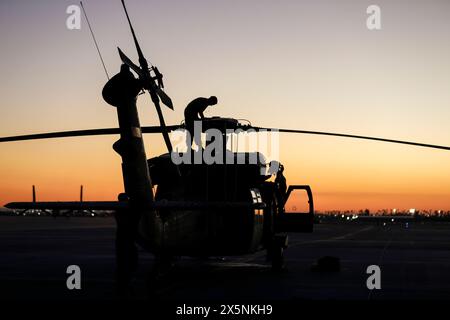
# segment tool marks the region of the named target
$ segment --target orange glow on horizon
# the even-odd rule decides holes
[[[418,148],[396,148],[392,146],[375,143],[361,145],[354,141],[330,141],[325,138],[317,138],[293,137],[288,135],[281,137],[281,161],[284,165],[288,184],[310,184],[313,190],[315,209],[319,211],[336,210],[358,210],[368,208],[372,210],[395,208],[409,208],[450,210],[450,173],[446,169],[450,160],[450,156],[446,152],[422,150]],[[78,201],[80,184],[84,185],[85,200],[116,200],[118,193],[123,191],[120,163],[120,157],[110,148],[116,137],[59,139],[43,141],[2,144],[2,151],[4,155],[0,160],[0,177],[3,182],[0,186],[0,205],[13,201],[31,201],[31,184],[36,185],[38,201]],[[163,153],[165,149],[160,137],[146,135],[146,148],[148,157]],[[330,145],[341,146],[330,150]],[[299,208],[305,205],[301,203],[295,203]]]

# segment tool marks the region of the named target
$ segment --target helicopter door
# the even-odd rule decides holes
[[[306,185],[290,185],[286,193],[284,207],[285,210],[278,216],[277,226],[278,232],[313,232],[314,209],[313,196],[310,186]],[[301,191],[297,190],[304,190],[303,193],[306,192],[307,198],[307,205],[305,209],[296,209],[299,207],[304,207],[306,201],[305,196],[301,197]],[[286,206],[291,196],[293,205],[290,207],[286,208]]]

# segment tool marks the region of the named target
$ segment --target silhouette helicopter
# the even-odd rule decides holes
[[[287,232],[313,232],[314,205],[312,191],[309,185],[292,185],[288,187],[283,183],[282,166],[274,174],[278,178],[271,182],[270,175],[261,175],[261,168],[269,165],[262,160],[257,163],[239,164],[174,164],[170,156],[174,153],[168,132],[182,128],[183,125],[166,125],[160,103],[173,110],[172,99],[164,92],[163,76],[155,65],[150,67],[140,47],[124,2],[121,0],[139,58],[139,65],[134,64],[118,47],[118,52],[122,62],[120,71],[105,84],[102,94],[105,101],[116,108],[119,128],[110,128],[35,134],[0,138],[1,142],[102,135],[120,135],[120,139],[113,144],[113,149],[121,156],[124,192],[119,195],[117,201],[43,202],[13,202],[5,205],[11,209],[76,210],[114,210],[117,223],[116,245],[118,288],[126,291],[136,268],[138,256],[136,243],[156,256],[156,266],[161,269],[168,265],[174,256],[220,256],[249,254],[258,250],[266,250],[273,269],[278,270],[283,267],[283,252],[288,244]],[[413,142],[338,133],[259,127],[240,123],[237,119],[215,117],[203,120],[203,127],[217,129],[226,138],[228,129],[236,129],[260,131],[275,130],[279,132],[304,134],[323,135],[370,140],[448,150],[450,147]],[[136,106],[137,98],[142,91],[148,92],[156,109],[160,126],[141,127]],[[162,134],[168,153],[147,160],[142,134]],[[296,190],[302,190],[308,194],[309,210],[303,213],[286,213],[284,207],[291,193]],[[223,151],[237,158],[239,154],[226,149],[225,144]],[[248,159],[257,151],[250,151],[242,155]],[[257,154],[257,159],[265,158]]]

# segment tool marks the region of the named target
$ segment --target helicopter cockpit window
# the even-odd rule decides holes
[[[260,191],[257,189],[250,189],[251,197],[252,195],[252,200],[254,204],[257,203],[262,203],[262,197]],[[261,209],[255,209],[255,213],[258,215],[262,215],[263,214],[263,210]]]

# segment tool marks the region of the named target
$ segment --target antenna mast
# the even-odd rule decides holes
[[[99,48],[94,34],[92,29],[87,15],[84,7],[82,1],[80,1],[80,5],[83,11],[85,17],[88,24],[89,29],[91,34],[96,48],[100,58],[102,64],[108,80],[110,79],[109,75],[108,73],[103,59]]]

